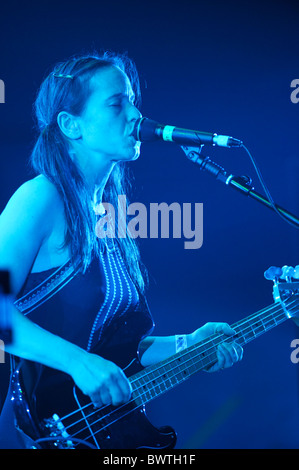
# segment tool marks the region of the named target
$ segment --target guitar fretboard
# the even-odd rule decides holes
[[[141,406],[178,385],[194,374],[212,365],[217,362],[217,348],[220,343],[225,342],[236,342],[242,346],[255,339],[261,335],[285,321],[291,316],[290,311],[294,314],[299,311],[298,300],[297,299],[286,302],[287,309],[279,303],[275,303],[266,308],[259,311],[230,326],[236,331],[236,334],[230,337],[220,334],[215,334],[196,344],[155,365],[151,366],[131,377],[130,380],[133,390],[133,397],[137,404]]]

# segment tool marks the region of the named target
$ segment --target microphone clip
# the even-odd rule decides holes
[[[203,145],[199,147],[200,148],[196,147],[180,146],[186,155],[188,159],[195,163],[199,165],[199,169],[203,171],[207,171],[213,175],[217,179],[225,183],[226,183],[229,176],[223,167],[218,164],[214,162],[208,157],[200,156]]]

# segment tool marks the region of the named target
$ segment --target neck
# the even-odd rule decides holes
[[[86,153],[81,151],[76,151],[73,148],[70,152],[71,157],[78,167],[83,175],[88,187],[90,188],[90,192],[93,196],[93,201],[95,204],[102,201],[103,192],[112,171],[116,163],[108,160],[98,154],[92,155],[91,152]]]

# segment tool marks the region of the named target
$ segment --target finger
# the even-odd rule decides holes
[[[111,398],[110,394],[108,390],[105,386],[103,386],[95,393],[91,395],[90,396],[91,399],[95,407],[101,408],[102,406],[109,405],[111,402]]]
[[[218,346],[217,353],[217,357],[218,361],[217,365],[219,369],[223,369],[225,368],[226,360],[226,351],[224,351],[221,344]]]
[[[117,380],[118,381],[118,385],[123,395],[123,400],[126,401],[130,399],[132,392],[132,387],[130,383],[122,370],[121,369],[120,374]]]
[[[111,404],[112,398],[111,399],[111,394],[109,389],[110,388],[105,385],[103,385],[100,389],[99,394],[100,400],[102,403],[102,405],[107,405]]]
[[[98,408],[102,408],[100,407],[104,406],[100,398],[101,397],[90,397],[92,402],[94,406],[94,407]]]
[[[216,328],[215,332],[218,333],[222,333],[229,336],[236,334],[236,331],[232,328],[230,327],[228,323],[219,323]]]
[[[113,406],[117,406],[121,404],[125,401],[125,398],[123,393],[117,382],[116,382],[112,384],[111,383],[109,388],[111,397],[111,402]]]
[[[219,353],[219,362],[218,364],[221,369],[227,368],[232,366],[233,365],[233,361],[231,357],[231,354],[227,347],[226,347],[223,342],[222,344],[220,344],[218,349]]]
[[[111,379],[108,383],[108,386],[111,398],[111,403],[115,406],[119,405],[129,400],[132,392],[131,386],[128,380],[123,371],[120,368],[118,371]]]
[[[222,343],[222,349],[225,356],[226,362],[226,367],[230,367],[236,362],[240,360],[239,357],[239,352],[238,352],[236,343],[232,343],[230,344],[226,343]]]
[[[109,390],[110,388],[111,401],[114,406],[117,406],[129,400],[130,396],[130,391],[129,387],[124,384],[124,380],[122,379],[120,380],[115,380],[115,382],[110,384]]]
[[[232,354],[231,356],[234,361],[235,362],[239,361],[242,359],[243,355],[243,349],[238,343],[234,342],[231,345],[232,350]]]
[[[232,343],[235,349],[238,356],[238,361],[241,361],[243,357],[243,349],[238,343],[234,342],[235,343]]]

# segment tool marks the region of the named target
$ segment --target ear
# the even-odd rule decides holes
[[[57,123],[60,129],[66,137],[67,137],[72,140],[76,140],[80,138],[81,136],[80,127],[77,118],[69,113],[65,111],[63,111],[58,114],[57,119]]]

